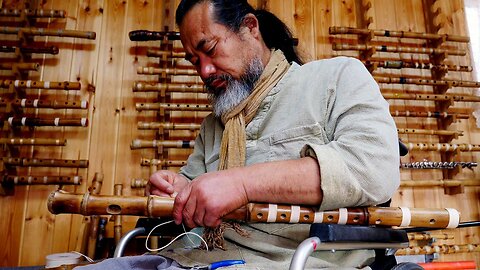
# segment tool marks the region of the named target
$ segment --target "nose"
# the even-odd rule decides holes
[[[198,68],[200,70],[197,70],[202,80],[205,80],[216,73],[216,68],[212,61],[206,57],[200,59],[200,64]]]

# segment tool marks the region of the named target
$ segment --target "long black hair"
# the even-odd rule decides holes
[[[176,10],[176,21],[177,25],[181,24],[186,14],[197,4],[208,2],[212,4],[214,8],[214,19],[219,23],[224,25],[234,32],[238,33],[243,22],[244,17],[250,13],[255,15],[259,22],[260,31],[266,46],[270,49],[280,49],[284,54],[286,58],[289,62],[297,62],[299,65],[304,63],[297,53],[293,37],[291,32],[287,26],[277,17],[267,10],[256,10],[245,0],[182,0]]]

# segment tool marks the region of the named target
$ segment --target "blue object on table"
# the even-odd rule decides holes
[[[191,269],[200,270],[214,270],[221,267],[231,266],[232,265],[245,264],[245,261],[243,260],[224,260],[216,262],[210,264],[207,266],[196,266]]]

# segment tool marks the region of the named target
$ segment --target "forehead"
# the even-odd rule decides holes
[[[229,30],[223,25],[215,22],[213,18],[213,5],[209,1],[205,1],[194,6],[185,16],[182,23],[179,27],[181,40],[183,45],[187,50],[192,49],[196,49],[199,42],[207,41],[226,34]]]

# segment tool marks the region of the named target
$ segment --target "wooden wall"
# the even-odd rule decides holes
[[[135,108],[135,102],[151,102],[155,95],[131,92],[134,80],[154,80],[155,77],[135,74],[138,66],[154,65],[156,60],[147,58],[145,54],[147,47],[158,46],[158,42],[131,42],[128,37],[129,31],[140,29],[157,30],[174,29],[173,14],[178,0],[39,0],[38,8],[67,10],[67,19],[42,20],[42,25],[51,28],[62,28],[96,32],[97,36],[95,41],[53,37],[34,39],[60,45],[60,54],[53,56],[34,56],[42,64],[40,72],[32,72],[29,78],[46,81],[80,81],[83,87],[78,92],[43,92],[40,96],[71,100],[84,99],[89,101],[89,109],[85,114],[89,120],[88,128],[37,128],[34,135],[67,139],[67,146],[57,148],[35,147],[22,150],[28,156],[37,158],[84,159],[89,161],[89,169],[42,169],[43,173],[51,175],[66,174],[80,174],[84,180],[80,187],[64,186],[67,191],[84,193],[98,171],[104,175],[102,194],[113,194],[114,184],[123,184],[123,195],[142,193],[130,190],[130,181],[134,178],[148,178],[149,168],[140,166],[141,157],[152,157],[153,150],[130,150],[130,144],[133,139],[155,136],[151,131],[138,131],[137,122],[155,118],[155,113],[138,113]],[[355,0],[251,0],[252,5],[268,9],[285,21],[300,41],[299,48],[307,60],[327,58],[338,55],[358,56],[358,52],[340,52],[332,50],[331,42],[341,37],[329,36],[328,26],[346,26],[357,27],[364,19],[364,15],[372,18],[369,28],[424,32],[432,29],[432,22],[426,21],[428,9],[440,14],[436,23],[442,33],[461,35],[468,35],[465,19],[465,7],[462,0],[439,0],[430,5],[434,1],[422,0],[367,1]],[[0,266],[27,266],[44,264],[46,254],[65,252],[73,250],[84,251],[84,233],[87,219],[79,216],[50,214],[47,209],[46,198],[58,186],[16,186],[14,196],[0,197],[0,240],[3,244],[0,250]],[[459,209],[462,214],[462,221],[480,220],[479,187],[466,187],[460,194],[446,195],[443,188],[433,187],[428,188],[401,188],[393,198],[393,205],[420,207],[451,207]],[[480,144],[480,131],[475,125],[475,121],[473,117],[452,124],[448,129],[464,131],[464,135],[452,142]],[[443,179],[443,173],[437,170],[402,170],[402,180]],[[455,239],[445,242],[452,244],[479,243],[479,229],[455,229]],[[400,128],[436,128],[438,121],[419,118],[395,118]],[[402,162],[429,160],[437,160],[441,157],[436,151],[416,151],[403,158]],[[431,102],[389,100],[393,108],[401,110],[413,105],[418,107],[433,106]],[[480,264],[478,252],[440,256],[442,260],[461,260],[474,259]],[[438,142],[438,136],[401,135],[402,140],[409,142]],[[464,169],[454,176],[455,179],[479,179],[478,167],[472,170]],[[454,159],[461,161],[480,161],[478,152],[463,152]],[[418,90],[431,91],[431,87],[407,86],[402,87],[381,84],[382,87],[398,90]],[[449,60],[458,65],[470,65],[470,53],[465,57],[448,56]],[[474,80],[470,74],[452,72],[447,74],[447,78],[466,80]],[[10,8],[21,7],[24,1],[0,0],[0,6]],[[456,102],[454,106],[458,112],[469,111],[475,103]],[[475,94],[475,89],[460,88],[453,93]],[[468,1],[480,17],[480,7],[476,1]],[[401,57],[408,59],[410,54],[388,54],[395,58]],[[417,75],[429,76],[429,71],[415,71]],[[371,2],[371,8],[364,12],[363,3]],[[409,71],[387,71],[391,74],[405,74]],[[1,71],[0,76],[9,77],[9,72]],[[178,151],[178,156],[185,158],[186,152]],[[124,218],[125,223],[134,222],[133,218]],[[61,115],[70,115],[72,111],[64,110]],[[468,50],[467,45],[457,45]],[[0,34],[0,38],[11,38]]]

